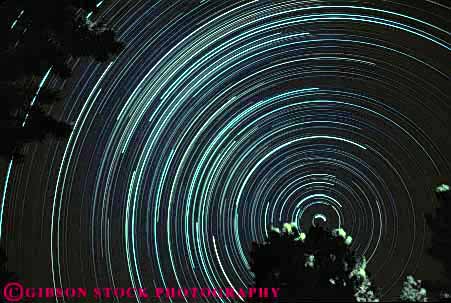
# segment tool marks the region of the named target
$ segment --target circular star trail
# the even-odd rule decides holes
[[[4,198],[3,237],[12,241],[19,269],[30,283],[44,283],[57,287],[245,287],[253,281],[247,262],[251,241],[264,241],[267,225],[293,221],[305,230],[317,219],[330,228],[343,227],[353,238],[353,249],[367,257],[373,277],[386,299],[406,275],[420,270],[425,254],[425,227],[423,212],[430,209],[432,201],[431,187],[436,176],[449,176],[451,143],[449,139],[450,95],[450,8],[438,2],[426,1],[418,5],[392,1],[252,1],[117,1],[103,7],[102,16],[115,28],[127,47],[113,62],[101,65],[88,60],[72,61],[75,77],[66,83],[50,74],[45,85],[62,88],[66,95],[66,103],[51,110],[62,118],[76,123],[68,142],[52,142],[47,146],[33,146],[28,149],[29,159],[23,164],[10,164]],[[26,260],[26,250],[37,253],[33,263]],[[207,301],[228,301],[216,298]]]

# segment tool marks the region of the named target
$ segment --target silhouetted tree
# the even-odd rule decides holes
[[[377,302],[378,300],[366,269],[366,258],[356,256],[350,246],[352,239],[343,229],[338,229],[331,232],[320,226],[312,226],[307,233],[299,232],[295,225],[285,223],[282,231],[276,228],[272,228],[265,243],[253,243],[250,263],[251,269],[255,276],[255,287],[280,287],[280,297],[275,300],[269,297],[268,301],[273,302],[331,301],[340,301]]]
[[[7,264],[8,259],[6,254],[2,247],[1,249],[0,247],[0,302],[8,302],[3,296],[3,287],[9,282],[17,281],[18,277],[16,273],[8,271]]]
[[[9,12],[24,12],[16,25],[16,31],[21,32],[14,44],[9,44],[14,50],[15,63],[19,63],[20,70],[30,73],[40,74],[50,66],[54,66],[55,72],[64,78],[70,77],[70,70],[65,62],[71,57],[90,57],[103,62],[109,60],[123,49],[123,43],[117,41],[114,30],[109,29],[102,21],[92,22],[86,17],[88,10],[96,10],[96,1],[46,0],[37,1],[29,0],[8,0],[4,5]],[[23,62],[22,67],[19,62]]]
[[[37,97],[38,84],[37,77],[41,77],[51,67],[53,72],[64,79],[70,77],[72,72],[67,63],[70,58],[89,57],[102,62],[110,60],[124,48],[123,43],[117,41],[115,32],[100,21],[92,22],[86,16],[88,11],[97,12],[97,1],[87,0],[44,0],[40,1],[28,0],[8,0],[0,2],[0,19],[2,23],[0,29],[0,63],[2,67],[0,74],[0,127],[1,135],[0,156],[7,157],[13,156],[17,158],[22,156],[21,150],[25,143],[43,140],[48,135],[58,139],[63,139],[70,135],[72,127],[70,123],[59,121],[46,114],[45,106],[61,101],[62,95],[58,90],[42,87]]]
[[[410,276],[407,276],[402,288],[400,296],[401,301],[404,302],[426,302],[428,301],[426,289],[421,286],[421,280],[416,280],[413,276],[409,275]]]
[[[443,263],[445,275],[450,283],[451,281],[451,195],[450,186],[446,184],[442,184],[435,189],[435,194],[437,198],[438,206],[435,210],[434,214],[426,214],[426,221],[432,233],[431,246],[429,250],[430,255]]]
[[[435,188],[435,194],[438,204],[433,213],[429,213],[425,215],[426,222],[430,229],[431,233],[431,245],[428,251],[429,254],[443,264],[444,273],[446,280],[442,281],[424,281],[425,288],[431,291],[432,296],[432,300],[437,301],[450,302],[451,278],[451,195],[450,186],[446,184],[441,184]]]

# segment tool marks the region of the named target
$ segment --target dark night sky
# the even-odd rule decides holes
[[[331,229],[340,224],[354,237],[353,247],[369,259],[369,267],[386,300],[396,295],[404,276],[414,273],[419,279],[440,279],[440,266],[426,255],[428,236],[423,215],[434,207],[433,187],[451,175],[450,117],[451,111],[450,8],[440,1],[189,1],[137,1],[115,0],[100,11],[127,47],[112,64],[99,64],[89,60],[73,61],[74,76],[64,83],[51,73],[46,85],[64,89],[65,102],[51,109],[54,116],[77,123],[70,140],[29,146],[24,164],[13,164],[4,203],[2,242],[10,257],[9,265],[28,286],[56,287],[103,287],[140,285],[151,288],[157,286],[209,287],[244,286],[252,280],[245,261],[251,241],[264,239],[266,224],[292,221],[307,229],[314,215],[324,214]],[[8,163],[4,163],[2,171],[5,177]]]

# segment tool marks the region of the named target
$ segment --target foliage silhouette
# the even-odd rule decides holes
[[[35,95],[38,90],[40,79],[51,67],[53,72],[64,80],[72,76],[72,71],[68,63],[70,59],[81,57],[89,57],[101,62],[107,62],[122,51],[124,44],[117,41],[115,32],[100,21],[92,22],[85,17],[88,10],[95,13],[97,9],[97,1],[53,0],[36,1],[32,0],[7,0],[0,2],[0,17],[3,22],[0,29],[2,37],[0,47],[0,63],[2,67],[0,74],[0,96],[2,103],[0,110],[0,129],[2,143],[0,147],[0,157],[8,158],[12,156],[16,158],[22,158],[22,148],[27,143],[41,141],[49,136],[58,139],[66,139],[70,134],[73,124],[62,121],[58,121],[46,113],[46,106],[54,104],[61,101],[63,95],[57,90],[41,86],[39,94]]]
[[[252,243],[250,267],[255,276],[254,283],[256,287],[275,287],[280,288],[280,297],[276,299],[268,297],[267,302],[284,302],[321,301],[348,302],[352,301],[367,302],[378,302],[376,291],[369,278],[369,274],[366,270],[366,258],[356,256],[350,246],[352,239],[343,229],[337,229],[332,232],[320,226],[312,226],[307,233],[299,232],[295,225],[285,223],[282,231],[272,227],[265,243]]]
[[[407,275],[405,282],[403,283],[403,287],[401,291],[400,298],[402,302],[426,302],[428,301],[426,289],[421,286],[421,280],[415,280],[414,276],[409,275],[408,277]]]
[[[434,295],[434,299],[446,302],[451,302],[451,228],[451,195],[450,186],[447,184],[442,184],[437,186],[434,191],[438,204],[433,213],[425,214],[426,222],[430,229],[431,233],[431,245],[427,252],[435,259],[442,263],[444,270],[443,270],[446,280],[442,281],[426,281],[423,283],[427,289],[430,289]]]
[[[8,259],[6,253],[3,248],[0,248],[0,298],[0,302],[11,302],[6,300],[3,296],[3,287],[9,282],[14,282],[19,280],[18,276],[16,273],[8,271],[7,264]]]
[[[425,214],[426,221],[432,233],[432,239],[431,248],[428,250],[430,255],[443,263],[446,277],[451,282],[451,193],[449,185],[443,184],[435,188],[435,194],[439,205],[434,214]]]

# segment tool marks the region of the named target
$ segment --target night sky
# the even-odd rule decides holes
[[[51,115],[76,123],[69,141],[29,145],[24,163],[6,162],[2,168],[2,243],[9,257],[8,265],[27,286],[58,287],[245,287],[253,281],[247,263],[251,240],[263,241],[267,225],[293,221],[306,230],[314,217],[323,217],[328,228],[342,227],[353,236],[353,249],[367,257],[371,274],[385,300],[397,295],[405,275],[414,274],[420,279],[440,279],[440,266],[426,255],[429,237],[423,214],[434,207],[433,187],[451,175],[451,150],[450,127],[451,114],[450,51],[451,10],[449,1],[215,1],[159,1],[117,0],[101,5],[100,14],[89,16],[93,20],[103,17],[127,46],[112,63],[99,64],[87,59],[70,62],[75,76],[64,82],[51,72],[43,76],[46,86],[63,89],[66,101],[52,108]]]

